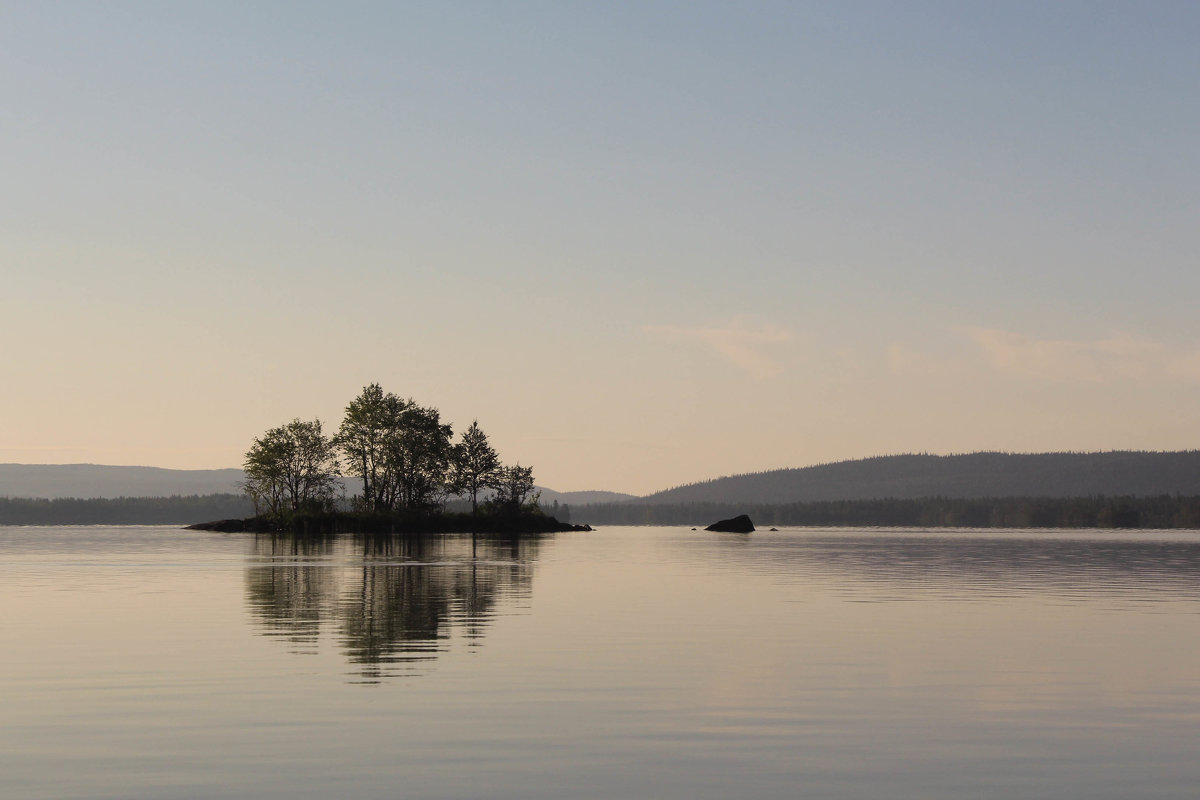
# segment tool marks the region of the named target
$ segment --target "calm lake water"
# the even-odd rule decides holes
[[[739,536],[669,528],[613,528],[509,544],[455,537],[377,547],[352,538],[314,542],[147,527],[0,528],[0,798],[877,798],[1192,798],[1200,785],[1200,534],[1196,532],[795,530]]]

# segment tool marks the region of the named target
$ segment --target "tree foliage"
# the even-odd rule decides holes
[[[399,418],[397,428],[389,433],[387,440],[387,477],[393,487],[391,491],[394,501],[390,507],[408,511],[420,511],[442,506],[450,490],[450,472],[453,448],[451,444],[452,430],[450,425],[441,423],[438,409],[418,406],[406,400],[407,406]]]
[[[343,421],[334,442],[345,457],[349,473],[362,479],[362,493],[359,501],[365,510],[376,511],[388,507],[390,498],[386,494],[386,468],[388,444],[388,432],[394,429],[403,410],[403,402],[394,394],[384,393],[381,386],[376,383],[364,388],[361,394],[348,404]]]
[[[441,504],[448,492],[452,450],[452,427],[442,423],[437,408],[419,406],[410,399],[403,399],[392,393],[384,393],[379,384],[370,384],[348,406],[336,442],[346,459],[350,474],[363,478],[363,489],[358,501],[362,510],[372,513],[427,510]]]
[[[256,439],[245,457],[244,468],[246,475],[245,488],[259,513],[283,518],[301,511],[329,510],[333,504],[339,471],[336,452],[331,441],[323,435],[320,421],[315,419],[310,422],[295,419],[288,424],[268,430],[262,437]]]
[[[502,469],[498,454],[491,445],[485,433],[480,429],[476,420],[463,432],[460,442],[455,445],[453,456],[453,487],[456,493],[464,493],[470,496],[472,513],[478,513],[478,498],[480,491],[497,488],[500,480]]]
[[[507,513],[517,513],[528,505],[536,507],[538,501],[531,467],[523,467],[518,464],[510,467],[501,467],[496,485],[496,492],[491,501],[492,506],[495,510]]]
[[[319,421],[293,423],[269,430],[253,444],[245,459],[246,489],[260,515],[282,518],[302,510],[333,510],[333,487],[338,485],[343,463],[347,474],[361,478],[362,492],[353,499],[353,509],[369,515],[417,517],[444,510],[451,495],[469,494],[474,515],[481,491],[495,490],[489,509],[494,512],[518,511],[536,504],[531,467],[504,467],[476,420],[455,445],[452,426],[442,421],[439,411],[385,391],[377,382],[367,386],[348,405],[337,434],[330,440],[322,435]]]

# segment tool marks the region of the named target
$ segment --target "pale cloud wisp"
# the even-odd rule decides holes
[[[722,327],[697,327],[691,328],[668,325],[653,325],[641,326],[644,332],[670,341],[697,342],[703,344],[719,357],[756,379],[766,379],[777,375],[783,370],[779,360],[768,351],[771,347],[789,343],[794,337],[792,332],[784,327],[766,324],[754,324],[738,317]]]
[[[1175,348],[1159,341],[1120,334],[1097,340],[1066,340],[1040,339],[1024,334],[989,328],[970,327],[963,330],[981,350],[990,366],[998,372],[1032,379],[1099,383],[1144,378],[1170,378],[1200,381],[1200,351]]]

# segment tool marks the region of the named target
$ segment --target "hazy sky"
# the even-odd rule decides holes
[[[476,417],[507,459],[533,465],[539,483],[560,490],[599,488],[641,493],[723,474],[906,451],[1171,449],[1200,448],[1200,5],[1187,2],[704,3],[700,2],[260,3],[0,2],[0,462],[144,464],[185,468],[238,466],[253,436],[298,416],[336,426],[346,403],[368,382],[440,409],[459,431]]]

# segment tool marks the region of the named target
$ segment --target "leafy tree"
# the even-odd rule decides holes
[[[359,504],[364,510],[379,513],[397,510],[425,510],[441,504],[445,500],[452,453],[452,426],[441,423],[438,409],[419,406],[414,402],[383,391],[379,384],[371,384],[349,404],[337,438],[338,446],[346,457],[349,471],[363,479],[363,490]]]
[[[284,466],[288,459],[286,436],[282,427],[269,430],[261,437],[255,439],[250,449],[246,454],[243,466],[246,475],[243,488],[254,504],[256,515],[282,516],[284,511]]]
[[[504,513],[517,513],[528,504],[536,507],[539,495],[534,493],[534,481],[531,467],[522,467],[518,464],[510,467],[501,467],[496,485],[496,493],[491,502],[495,509]]]
[[[473,421],[471,425],[462,435],[461,441],[455,446],[453,456],[453,476],[452,483],[455,491],[470,494],[472,513],[476,514],[478,509],[477,500],[479,491],[490,488],[496,488],[500,478],[501,464],[498,454],[490,444],[486,435],[479,427],[477,421]]]
[[[331,506],[336,476],[340,474],[339,454],[348,474],[362,478],[362,493],[355,498],[355,508],[372,514],[391,515],[398,511],[418,516],[439,508],[444,511],[450,492],[470,493],[472,514],[478,513],[479,493],[491,488],[497,493],[488,503],[489,509],[517,513],[527,507],[537,508],[531,467],[504,467],[476,420],[455,445],[451,425],[442,422],[439,411],[385,391],[378,383],[368,385],[348,405],[336,436],[331,441],[322,435],[319,421],[306,423],[296,420],[257,439],[246,457],[246,489],[260,515],[283,517],[302,508]]]
[[[361,504],[364,510],[375,512],[391,508],[395,499],[389,495],[390,483],[387,473],[389,438],[398,427],[400,417],[405,409],[405,402],[392,393],[385,394],[379,384],[375,383],[364,388],[361,394],[350,402],[346,409],[345,416],[335,440],[346,460],[349,473],[361,478],[363,482]]]
[[[396,421],[396,425],[385,437],[386,475],[393,487],[394,506],[408,510],[425,510],[442,504],[447,494],[453,450],[451,443],[452,429],[450,425],[441,423],[438,409],[417,406],[410,399]]]
[[[246,477],[243,487],[254,503],[257,513],[281,517],[304,510],[326,510],[332,506],[339,470],[334,444],[323,435],[320,420],[308,422],[296,419],[286,425],[268,430],[262,437],[256,438],[244,461]]]

